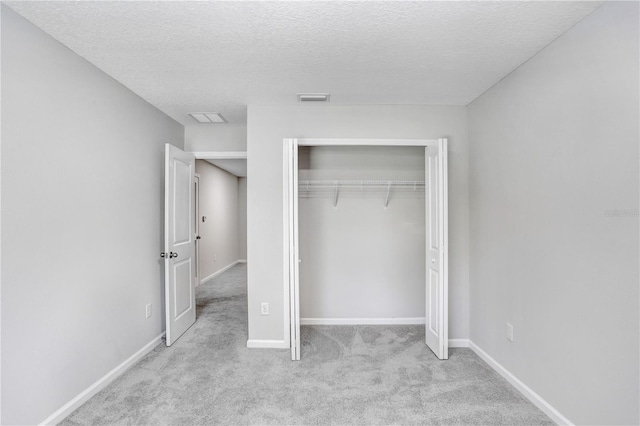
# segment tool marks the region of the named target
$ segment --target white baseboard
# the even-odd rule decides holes
[[[468,339],[450,339],[449,338],[448,343],[449,348],[468,348],[470,343]]]
[[[425,317],[417,317],[415,318],[300,318],[300,324],[303,325],[416,325],[425,324]]]
[[[238,262],[236,263],[247,263],[247,259],[240,259],[236,261]]]
[[[513,386],[524,396],[554,421],[557,425],[573,425],[573,423],[552,406],[539,395],[530,388],[483,350],[470,340],[469,347],[474,352]]]
[[[259,348],[278,349],[288,349],[291,347],[283,340],[259,340],[251,339],[247,341],[247,348],[251,348],[255,349]]]
[[[154,349],[162,340],[165,334],[164,332],[155,338],[123,362],[82,392],[51,415],[39,424],[44,425],[54,425],[62,421],[70,414],[96,394],[112,382],[134,364]]]
[[[246,259],[244,262],[241,260],[236,260],[230,264],[204,278],[202,278],[200,282],[202,283],[215,277],[221,274],[234,266],[239,263],[246,263]]]

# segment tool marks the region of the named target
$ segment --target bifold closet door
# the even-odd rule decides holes
[[[447,241],[448,226],[447,221],[448,214],[447,183],[447,139],[440,139],[437,146],[426,146],[425,151],[425,168],[426,180],[425,189],[426,211],[426,249],[425,330],[425,339],[427,345],[439,359],[448,359],[448,274]]]
[[[300,326],[299,303],[299,247],[298,224],[298,144],[296,139],[288,139],[286,148],[288,152],[287,158],[288,164],[288,198],[289,228],[288,232],[289,236],[289,271],[290,293],[290,317],[291,325],[290,329],[291,349],[291,359],[295,361],[300,360]]]

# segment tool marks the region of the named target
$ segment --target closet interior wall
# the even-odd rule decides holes
[[[387,189],[384,185],[373,187],[338,187],[337,199],[334,186],[306,186],[304,181],[405,181],[424,182],[425,153],[423,147],[346,147],[324,146],[320,147],[299,147],[299,201],[300,269],[300,314],[302,323],[324,323],[328,324],[377,322],[382,323],[416,323],[425,320],[425,208],[424,185],[402,189],[392,187],[386,208]]]

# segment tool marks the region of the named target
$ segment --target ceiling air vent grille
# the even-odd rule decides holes
[[[227,123],[227,120],[219,113],[214,113],[208,112],[206,113],[189,113],[189,115],[199,123],[204,123],[208,124],[213,123]]]
[[[330,98],[330,94],[326,93],[298,93],[297,96],[299,102],[329,102]]]

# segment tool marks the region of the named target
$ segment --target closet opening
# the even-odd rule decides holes
[[[285,172],[286,191],[285,209],[288,249],[285,275],[289,300],[289,330],[293,360],[300,360],[300,325],[391,324],[425,324],[425,342],[440,359],[448,358],[447,313],[446,198],[446,140],[343,140],[287,139],[285,145],[287,156]]]

